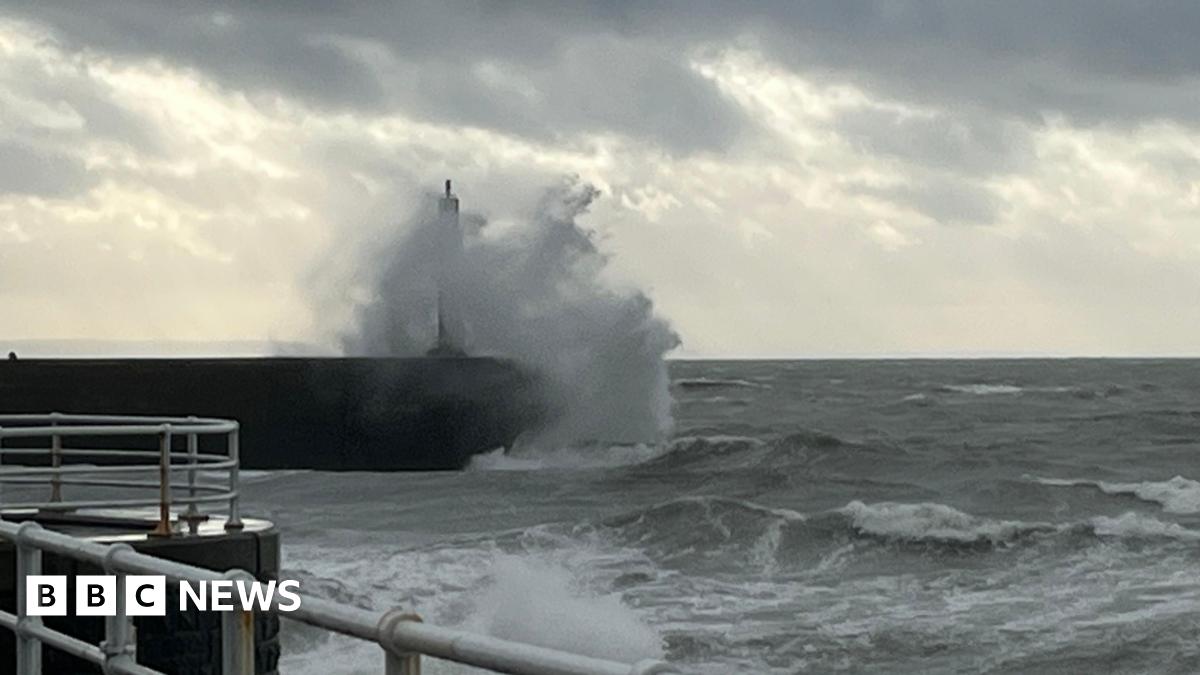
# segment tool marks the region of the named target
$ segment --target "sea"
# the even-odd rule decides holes
[[[426,621],[616,659],[665,658],[685,673],[1199,673],[1200,665],[1200,360],[1045,360],[676,361],[669,363],[675,428],[669,441],[645,446],[575,448],[527,456],[484,455],[464,472],[426,473],[255,472],[246,477],[246,510],[273,519],[283,532],[284,577],[298,578],[304,592],[380,610],[399,607],[419,613]],[[383,662],[379,648],[284,621],[282,673],[379,673]],[[426,660],[428,673],[475,672],[462,666]]]

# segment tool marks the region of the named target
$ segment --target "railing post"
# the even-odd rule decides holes
[[[247,611],[239,607],[233,611],[222,613],[222,675],[254,675],[255,670],[254,655],[255,648],[254,637],[254,624],[255,614],[253,610]],[[252,582],[255,578],[244,570],[234,569],[225,573],[224,577],[235,582],[234,598],[236,603],[240,595],[236,587],[237,581]]]
[[[62,451],[61,436],[56,433],[51,436],[51,466],[56,469],[60,468],[62,463]],[[56,471],[51,474],[51,490],[50,501],[55,503],[62,502],[61,485],[61,475]],[[50,423],[52,427],[57,427],[60,414],[53,411],[50,415]]]
[[[240,426],[235,423],[235,427],[229,434],[227,438],[228,455],[233,462],[229,470],[229,489],[230,493],[228,518],[225,526],[225,530],[239,530],[243,528],[240,512],[239,476],[240,456],[239,438]]]
[[[193,431],[188,433],[187,438],[188,468],[187,476],[188,486],[188,495],[190,499],[195,500],[197,494],[196,487],[196,479],[198,460],[198,435]],[[190,501],[183,517],[188,524],[189,534],[196,535],[200,519],[200,515],[195,501]],[[194,425],[197,421],[193,415],[188,417],[189,424]]]
[[[118,543],[109,547],[104,556],[104,569],[106,573],[116,575],[116,615],[105,617],[105,638],[100,646],[105,656],[105,672],[109,672],[111,666],[118,662],[136,663],[136,639],[134,626],[132,620],[127,614],[125,593],[127,580],[126,575],[118,570],[112,560],[118,552],[134,551],[128,544]]]
[[[417,653],[409,653],[398,655],[385,649],[385,675],[420,675],[421,671],[421,666],[420,655]]]
[[[27,532],[41,530],[41,526],[33,522],[25,522],[18,529],[16,540],[17,573],[16,578],[16,606],[17,621],[16,636],[17,650],[16,669],[17,675],[42,675],[42,647],[40,641],[27,635],[24,630],[28,627],[38,627],[42,625],[42,617],[26,615],[27,590],[26,586],[28,575],[38,575],[42,573],[42,551],[35,546],[27,542]]]
[[[377,629],[379,642],[384,651],[385,657],[385,675],[421,675],[421,665],[420,654],[416,652],[401,652],[396,650],[392,643],[392,638],[396,625],[402,621],[421,621],[419,615],[397,608],[387,612],[380,618]]]
[[[159,520],[151,534],[155,536],[171,536],[171,485],[170,487],[172,433],[170,424],[163,424],[159,434],[160,463],[159,468],[160,487]]]

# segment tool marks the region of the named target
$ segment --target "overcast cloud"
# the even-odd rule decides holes
[[[816,3],[445,3],[0,3],[0,339],[275,340],[334,346],[348,316],[330,310],[349,289],[328,268],[396,224],[445,177],[453,177],[465,205],[499,227],[531,210],[545,188],[575,174],[604,192],[584,222],[596,229],[621,281],[644,287],[692,355],[1039,354],[1196,354],[1200,325],[1200,5],[1193,3],[910,2],[842,0]]]

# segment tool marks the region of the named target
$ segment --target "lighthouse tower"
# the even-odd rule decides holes
[[[433,356],[464,356],[462,323],[452,316],[452,311],[446,300],[448,296],[446,290],[453,271],[459,263],[463,247],[462,234],[459,218],[459,201],[451,189],[451,180],[447,179],[445,183],[445,191],[438,204],[437,240],[439,257],[436,278],[437,287],[436,308],[436,318],[437,324],[436,343],[429,353]]]

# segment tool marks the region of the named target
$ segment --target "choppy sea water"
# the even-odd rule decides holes
[[[665,447],[578,450],[531,458],[484,457],[469,472],[436,474],[268,473],[253,476],[246,487],[249,511],[273,518],[283,530],[285,575],[300,578],[304,591],[380,609],[401,605],[434,622],[620,659],[659,654],[696,673],[932,673],[1200,673],[1200,361],[1006,361],[673,362],[676,434]],[[286,623],[284,669],[288,673],[380,672],[378,649]],[[461,667],[428,663],[429,672],[466,672]]]

